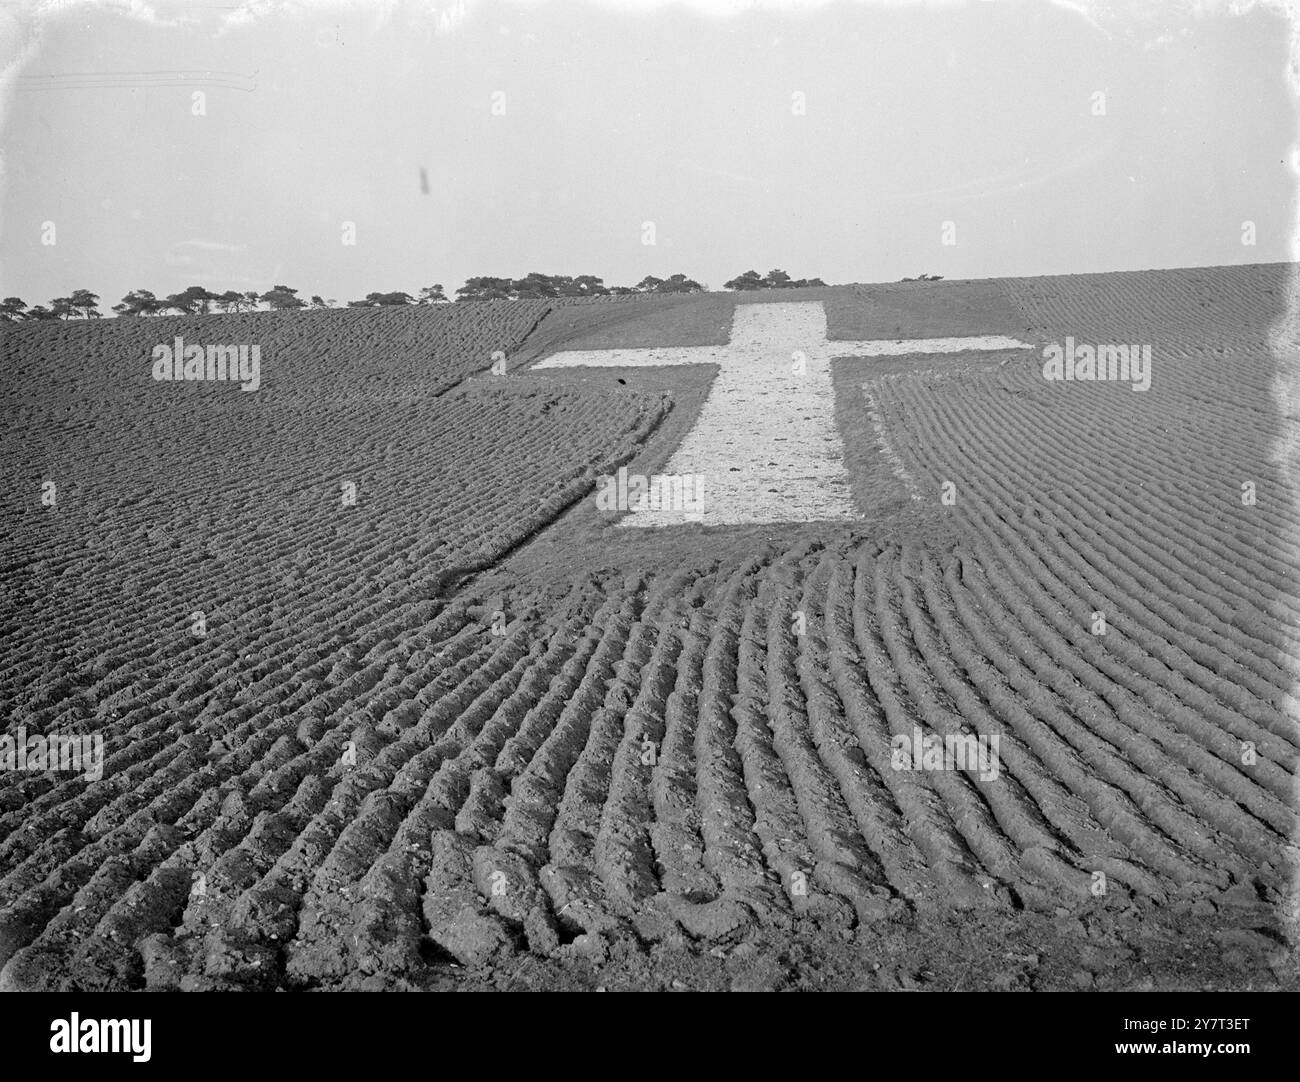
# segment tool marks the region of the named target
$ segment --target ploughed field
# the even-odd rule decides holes
[[[1296,496],[1284,476],[1297,418],[1285,392],[1298,356],[1269,334],[1281,318],[1292,267],[1273,265],[965,283],[919,283],[550,306],[543,302],[74,323],[4,330],[0,699],[5,733],[101,733],[106,750],[102,780],[49,771],[0,771],[0,985],[11,988],[654,987],[1115,987],[1288,984],[1300,715],[1293,689],[1299,615]],[[724,345],[737,303],[821,302],[830,342],[1010,335],[1033,349],[835,359],[835,419],[860,520],[625,530],[592,496],[598,476],[662,470],[700,412],[716,367],[530,369],[556,351]],[[261,344],[261,384],[152,381],[150,349],[174,341]],[[1151,384],[1044,380],[1043,345],[1074,342],[1151,344]],[[936,738],[985,753],[954,765],[926,757]]]

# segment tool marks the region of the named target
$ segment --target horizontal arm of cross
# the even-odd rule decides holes
[[[1032,348],[1030,344],[1004,336],[948,337],[947,338],[841,341],[830,340],[825,343],[826,350],[834,356],[886,356]]]
[[[637,367],[691,364],[721,364],[728,347],[716,346],[701,347],[676,347],[565,351],[554,354],[535,365],[535,369],[563,368],[584,366],[599,367]]]

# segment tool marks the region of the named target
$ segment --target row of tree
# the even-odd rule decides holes
[[[484,276],[470,278],[456,293],[456,302],[491,300],[613,296],[644,294],[691,294],[705,291],[705,286],[681,273],[663,279],[649,275],[634,286],[606,286],[601,278],[591,275],[570,276],[546,275],[535,272],[518,279]],[[314,295],[305,301],[292,286],[276,285],[264,292],[228,290],[220,294],[194,284],[183,291],[160,298],[147,289],[132,290],[111,310],[119,316],[148,316],[172,313],[187,315],[207,314],[214,311],[239,312],[268,308],[273,310],[340,307],[337,302]],[[29,308],[21,298],[9,297],[0,302],[0,321],[100,318],[98,295],[81,288],[67,297],[53,299],[49,306],[38,305]],[[364,299],[347,302],[347,307],[446,303],[449,299],[440,283],[422,288],[416,296],[403,292],[370,292]],[[727,289],[745,291],[761,289],[826,285],[820,278],[794,280],[782,270],[772,270],[764,277],[751,269],[724,284]]]
[[[18,297],[9,297],[0,302],[0,320],[11,322],[21,319],[37,320],[67,319],[76,317],[87,318],[99,318],[103,315],[98,311],[99,297],[88,290],[78,289],[68,296],[53,299],[48,306],[38,305],[30,308]]]
[[[704,292],[705,286],[683,274],[675,274],[666,279],[648,275],[635,286],[606,286],[601,278],[593,275],[570,276],[548,275],[533,272],[520,279],[493,277],[472,277],[455,293],[458,301],[498,300],[505,299],[545,299],[567,297],[617,296],[650,293],[666,294]]]
[[[262,304],[275,308],[332,307],[334,303],[315,297],[305,303],[291,287],[277,286],[265,293],[228,291],[219,295],[200,286],[192,286],[182,292],[161,298],[146,290],[132,290],[112,310],[119,315],[129,316],[165,314],[171,312],[188,315],[209,313],[213,311],[239,312],[257,309]],[[103,315],[98,310],[99,296],[82,288],[63,298],[54,298],[49,306],[37,305],[29,308],[21,298],[9,297],[0,302],[0,320],[6,321],[82,318],[99,318]]]
[[[764,289],[775,289],[809,287],[817,287],[827,285],[820,278],[804,279],[794,279],[782,269],[774,269],[761,277],[757,271],[749,270],[725,283],[724,288],[735,291],[750,291]]]

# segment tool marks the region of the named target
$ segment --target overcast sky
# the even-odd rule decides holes
[[[732,3],[539,3],[163,4],[123,1],[67,5],[55,14],[9,16],[0,26],[6,60],[0,217],[0,293],[38,304],[82,286],[101,295],[105,311],[129,289],[263,289],[279,282],[339,301],[442,282],[450,293],[470,275],[597,274],[613,285],[681,271],[716,288],[741,270],[778,268],[831,281],[889,281],[922,272],[979,277],[1289,260],[1296,114],[1284,77],[1289,27],[1276,11],[1191,15],[1192,4],[1162,4],[1153,15],[1104,14],[1105,5],[975,0],[946,4],[828,3],[796,8]],[[1254,222],[1256,245],[1242,244],[1244,221]],[[42,245],[43,223],[54,222],[56,244]],[[355,223],[355,245],[343,244],[346,222]]]

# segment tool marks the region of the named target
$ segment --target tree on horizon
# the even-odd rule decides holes
[[[298,290],[284,285],[275,285],[272,289],[262,294],[260,299],[268,305],[272,310],[288,310],[304,308],[307,303],[297,296]]]
[[[162,302],[151,291],[141,289],[128,292],[119,304],[112,306],[112,310],[120,316],[147,316],[155,314],[162,310]]]
[[[362,300],[349,302],[348,306],[353,308],[383,306],[394,306],[414,304],[415,300],[407,293],[402,291],[384,293],[374,292],[369,294]]]
[[[724,289],[736,291],[751,291],[761,289],[780,289],[810,287],[825,287],[826,283],[819,278],[793,280],[788,273],[778,268],[769,271],[766,276],[760,276],[757,271],[749,270],[724,283]]]

